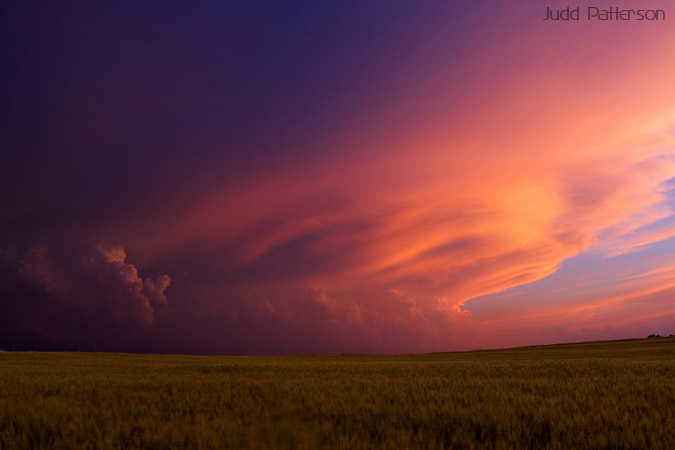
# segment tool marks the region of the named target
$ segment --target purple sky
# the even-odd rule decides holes
[[[33,1],[0,5],[0,46],[3,53],[0,193],[0,348],[11,350],[86,350],[177,353],[389,353],[443,351],[675,333],[675,26],[675,5],[665,0],[623,1],[621,8],[665,10],[666,21],[587,21],[587,2],[579,1],[582,21],[543,21],[548,4],[536,1],[432,2],[97,2]]]

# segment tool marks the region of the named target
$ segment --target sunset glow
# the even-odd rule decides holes
[[[666,21],[543,21],[547,6],[539,2],[492,2],[293,3],[286,6],[220,2],[181,7],[66,5],[35,2],[2,7],[3,45],[11,68],[5,76],[0,237],[0,347],[7,349],[52,349],[192,353],[390,353],[442,351],[675,334],[675,26],[675,3],[624,1],[621,6],[665,10]]]

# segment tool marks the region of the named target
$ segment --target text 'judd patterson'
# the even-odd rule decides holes
[[[581,7],[574,8],[570,7],[559,9],[554,9],[547,7],[545,17],[541,20],[562,21],[579,21],[583,19],[590,21],[661,21],[666,20],[666,12],[661,9],[622,9],[618,7],[611,7],[608,9],[603,9],[598,7],[590,6],[586,8],[583,15]]]

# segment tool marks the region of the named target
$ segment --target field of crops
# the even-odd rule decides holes
[[[136,448],[337,449],[505,449],[509,448],[602,449],[675,448],[675,338],[647,339],[458,353],[392,356],[216,357],[78,353],[0,353],[0,450],[40,448],[77,448],[116,449]]]

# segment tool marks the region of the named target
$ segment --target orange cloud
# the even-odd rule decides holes
[[[557,30],[555,40],[545,36],[554,32],[540,24],[509,35],[503,42],[475,46],[464,61],[476,76],[462,81],[462,91],[436,74],[449,72],[443,61],[429,61],[435,73],[420,75],[432,85],[419,82],[406,87],[404,99],[388,110],[375,101],[310,144],[318,150],[276,166],[252,167],[241,178],[221,180],[217,169],[204,168],[198,187],[164,211],[156,211],[117,231],[119,241],[132,246],[146,265],[169,259],[199,260],[195,282],[218,280],[228,287],[214,286],[208,298],[229,308],[228,289],[266,293],[255,313],[300,318],[293,301],[331,317],[377,331],[385,318],[390,323],[465,326],[470,319],[471,299],[540,280],[556,272],[564,261],[583,252],[596,251],[612,256],[627,254],[675,235],[672,224],[658,224],[673,214],[665,182],[675,177],[673,124],[675,120],[675,66],[663,62],[662,55],[673,54],[673,29],[652,27],[635,37],[616,28],[611,31],[588,27],[573,32]],[[614,301],[611,292],[589,280],[587,290],[600,296],[585,305],[543,311],[547,321],[556,313],[572,317]],[[288,293],[304,289],[322,293],[309,302],[305,296],[294,301]],[[392,74],[381,89],[402,85]],[[413,109],[407,107],[416,98],[429,99]],[[534,313],[523,317],[523,323],[542,319]],[[374,301],[363,298],[364,291],[379,296]],[[666,289],[650,277],[652,288]]]

